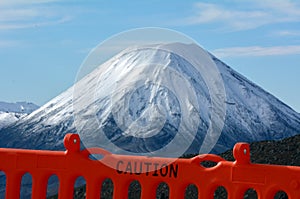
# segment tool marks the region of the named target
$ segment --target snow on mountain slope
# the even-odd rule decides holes
[[[29,114],[35,110],[39,108],[40,107],[32,103],[24,102],[10,103],[4,102],[0,102],[0,129],[10,125],[10,124],[14,123],[20,119],[20,118],[25,116]]]
[[[79,133],[82,138],[92,141],[87,146],[98,144],[103,148],[112,143],[120,148],[133,153],[140,153],[157,150],[163,146],[168,145],[179,132],[183,132],[182,136],[173,146],[172,151],[181,150],[183,144],[191,145],[185,153],[199,153],[207,132],[211,125],[213,101],[210,87],[207,83],[207,79],[195,69],[197,64],[201,64],[201,56],[197,54],[197,46],[177,43],[149,47],[128,49],[120,53],[96,69],[69,89],[15,124],[0,130],[0,147],[11,147],[45,149],[63,149],[63,136],[69,132]],[[248,80],[212,55],[210,55],[221,75],[226,93],[226,98],[215,96],[218,104],[226,107],[224,126],[220,137],[212,152],[220,152],[232,147],[237,141],[254,141],[280,139],[300,133],[300,115],[272,95]],[[188,61],[174,52],[181,52],[191,57]],[[136,89],[130,90],[122,85],[128,85]],[[184,80],[176,81],[179,74]],[[167,76],[159,76],[168,70]],[[216,116],[217,123],[223,118]]]
[[[14,113],[6,112],[1,112],[0,110],[0,129],[9,125],[19,120],[20,116],[21,118],[23,114]]]
[[[249,142],[265,140],[277,140],[295,135],[300,133],[300,114],[295,111],[275,97],[244,77],[216,58],[214,56],[213,58],[221,72],[225,84],[227,97],[226,102],[227,115],[226,116],[225,127],[216,147],[221,149],[224,145],[233,146],[230,142],[244,141]]]

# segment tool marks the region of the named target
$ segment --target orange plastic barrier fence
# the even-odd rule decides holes
[[[300,198],[300,167],[254,164],[250,163],[250,154],[249,145],[245,143],[239,143],[235,145],[233,153],[236,160],[235,162],[226,161],[220,157],[215,155],[200,155],[190,159],[175,159],[134,156],[116,155],[99,148],[80,151],[80,137],[76,134],[66,134],[64,142],[67,151],[44,151],[40,150],[0,149],[0,171],[4,172],[6,176],[6,199],[14,199],[20,197],[20,183],[23,175],[28,172],[32,175],[32,198],[37,199],[46,198],[46,194],[48,178],[54,174],[58,176],[59,180],[59,199],[68,199],[73,198],[74,184],[77,177],[81,176],[85,178],[87,186],[86,198],[91,199],[100,198],[100,191],[102,183],[106,178],[110,178],[114,184],[113,199],[127,198],[128,188],[132,181],[137,180],[141,186],[141,198],[146,199],[155,199],[157,186],[162,182],[168,183],[169,189],[169,198],[175,199],[184,198],[185,190],[188,185],[193,184],[198,188],[198,198],[213,198],[216,187],[223,186],[226,190],[229,198],[243,198],[245,192],[250,188],[255,189],[259,198],[274,198],[277,191],[283,191],[287,194],[289,198]],[[102,154],[104,159],[108,160],[114,168],[89,158],[90,153],[95,154]],[[216,166],[209,168],[203,167],[200,163],[206,161],[218,162]],[[171,160],[172,164],[165,164]]]

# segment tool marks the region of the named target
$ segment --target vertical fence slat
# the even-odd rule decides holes
[[[244,198],[244,193],[245,193],[247,189],[244,189],[243,187],[243,189],[237,185],[236,186],[231,188],[229,192],[228,190],[228,199],[231,199]]]
[[[37,176],[33,175],[32,178],[33,182],[32,187],[32,199],[37,199],[46,198],[47,186],[47,182],[48,184],[47,178],[44,176],[40,176],[42,175]]]
[[[74,178],[72,178],[68,176],[62,176],[61,179],[59,175],[60,184],[59,189],[59,199],[73,199],[74,186],[74,182],[75,182]]]
[[[21,182],[22,176],[23,175],[12,172],[6,172],[6,199],[18,199],[20,198],[20,194]]]
[[[127,198],[129,186],[129,182],[127,182],[120,180],[113,180],[114,185],[113,198],[114,199]]]
[[[100,185],[98,181],[94,180],[88,180],[86,186],[86,199],[99,199],[100,197]]]
[[[169,188],[169,198],[172,199],[183,199],[185,196],[185,188],[186,187],[182,186],[176,184],[172,184],[174,185],[170,185]],[[177,183],[179,184],[181,182]]]
[[[156,190],[157,186],[154,185],[156,184],[152,184],[146,183],[148,184],[144,183],[146,184],[141,183],[141,190],[142,188],[141,194],[141,198],[144,199],[151,199],[156,198]]]
[[[200,197],[198,198],[213,198],[214,194],[211,189],[207,188],[210,186],[204,185],[200,185],[200,189],[198,190]]]

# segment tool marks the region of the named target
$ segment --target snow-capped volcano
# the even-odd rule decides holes
[[[177,155],[182,151],[186,153],[211,152],[202,150],[203,146],[214,144],[208,149],[213,149],[213,152],[220,152],[231,147],[238,141],[253,141],[279,139],[291,136],[300,133],[300,115],[273,96],[238,73],[212,55],[204,53],[197,45],[189,44],[171,43],[173,44],[156,45],[126,49],[100,66],[69,89],[15,124],[0,130],[0,147],[11,147],[45,149],[63,149],[62,143],[64,135],[69,132],[79,133],[86,147],[96,146],[106,148],[111,151],[145,154],[160,151]],[[216,68],[207,67],[213,64]]]

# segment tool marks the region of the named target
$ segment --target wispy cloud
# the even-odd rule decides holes
[[[239,47],[235,47],[216,49],[211,52],[216,56],[220,58],[229,57],[237,57],[244,56],[248,57],[259,56],[265,56],[284,55],[291,55],[300,54],[300,46],[298,45],[292,45],[288,46],[284,46],[264,47],[259,46]]]
[[[60,0],[25,0],[27,1],[23,0],[2,0],[0,3],[0,5],[1,7],[8,6],[8,7],[13,6],[28,5],[39,4],[43,4],[47,3],[56,2]]]
[[[45,26],[61,24],[71,20],[71,17],[63,14],[56,10],[54,6],[49,6],[49,3],[53,2],[53,0],[40,0],[42,1],[33,0],[25,1],[17,0],[7,1],[5,0],[0,3],[0,30],[4,30],[21,29],[28,28]]]
[[[47,20],[39,22],[39,21],[26,22],[22,23],[0,23],[0,30],[6,30],[19,29],[30,28],[34,28],[46,26],[61,24],[67,22],[71,20],[71,18],[67,16],[60,19],[54,20]]]
[[[274,35],[281,36],[300,36],[300,31],[294,30],[280,30],[282,31],[278,31],[274,33]]]
[[[242,30],[253,29],[264,25],[271,24],[286,22],[291,22],[300,21],[300,5],[295,2],[292,2],[288,0],[272,0],[260,1],[242,1],[238,3],[238,6],[232,7],[218,6],[220,5],[209,3],[195,3],[195,15],[186,18],[186,22],[191,25],[196,24],[219,23],[228,29],[233,31]]]
[[[3,48],[14,47],[20,44],[22,42],[10,40],[2,40],[4,41],[0,41],[0,49]]]

